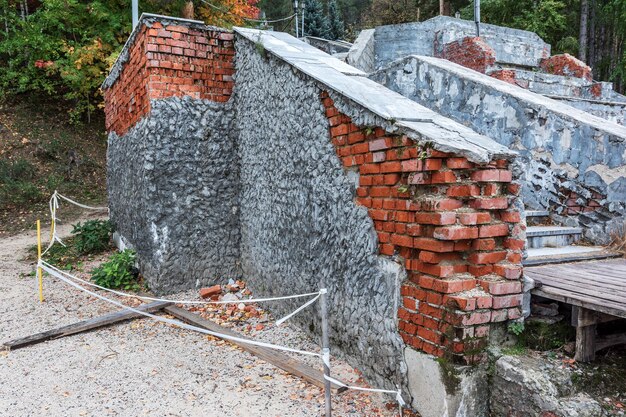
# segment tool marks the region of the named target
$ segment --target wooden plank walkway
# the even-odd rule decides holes
[[[617,317],[626,318],[626,259],[613,259],[599,261],[529,267],[524,268],[525,274],[541,285],[532,290],[533,294],[587,309],[611,315]]]

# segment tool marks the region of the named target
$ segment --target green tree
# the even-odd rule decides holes
[[[331,37],[330,24],[328,17],[324,12],[323,5],[317,0],[306,0],[305,21],[305,26],[304,28],[306,36],[313,36],[328,39]]]
[[[344,31],[345,31],[343,19],[340,12],[339,7],[336,0],[329,0],[328,7],[328,15],[330,26],[330,39],[335,40],[344,38]]]

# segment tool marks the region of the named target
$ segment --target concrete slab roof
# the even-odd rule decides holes
[[[441,151],[462,155],[475,162],[487,162],[495,158],[512,158],[516,152],[465,126],[441,115],[367,78],[367,74],[295,38],[287,33],[264,31],[254,29],[235,27],[235,32],[253,43],[260,43],[265,50],[315,80],[326,88],[340,94],[378,116],[390,122],[400,130],[412,137],[425,142],[430,142],[434,148]]]
[[[506,95],[544,107],[555,113],[565,118],[578,121],[602,132],[624,139],[626,139],[626,127],[578,109],[559,101],[506,82],[489,76],[444,59],[425,56],[417,56],[413,55],[398,61],[389,66],[403,65],[408,61],[412,59],[443,69],[470,81],[486,85]]]

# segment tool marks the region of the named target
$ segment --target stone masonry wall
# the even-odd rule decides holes
[[[269,54],[264,55],[248,40],[237,36],[237,83],[235,95],[238,106],[239,154],[241,166],[241,262],[244,274],[253,289],[259,294],[279,295],[313,291],[324,286],[329,289],[329,309],[331,344],[335,353],[342,353],[353,364],[358,365],[372,383],[379,386],[393,387],[394,383],[405,383],[406,366],[402,357],[403,344],[398,332],[397,311],[400,301],[399,289],[404,269],[392,261],[379,257],[374,225],[365,208],[355,205],[355,179],[345,172],[330,140],[329,126],[324,107],[319,97],[321,90],[314,82],[293,71],[290,66]],[[318,306],[306,313],[294,317],[294,321],[318,338],[320,320]],[[271,306],[278,315],[291,311],[299,305],[298,300]]]
[[[198,23],[185,25],[149,17],[143,19],[129,39],[130,47],[125,50],[103,85],[105,102],[106,125],[107,131],[115,131],[118,135],[122,135],[150,111],[150,100],[176,96],[186,96],[218,102],[227,102],[232,92],[234,68],[233,62],[234,50],[232,42],[233,34],[221,28],[208,28]],[[121,65],[125,65],[125,71],[121,70]]]
[[[115,228],[137,252],[142,271],[150,288],[160,293],[167,293],[242,277],[239,265],[238,161],[236,155],[236,136],[234,127],[232,106],[198,99],[172,97],[151,102],[151,113],[121,137],[110,132],[107,155],[107,177],[111,218]]]
[[[562,219],[565,224],[585,226],[585,237],[594,242],[606,244],[611,231],[620,225],[626,212],[626,173],[623,168],[626,156],[626,128],[599,119],[558,102],[494,79],[441,59],[425,57],[409,57],[385,70],[373,74],[372,78],[393,90],[459,122],[464,123],[504,145],[519,151],[524,162],[522,196],[527,207],[537,209],[549,209],[558,214],[570,214]],[[567,203],[571,192],[597,202],[598,206],[579,204],[594,210],[585,209],[580,215],[571,215]]]
[[[126,241],[138,251],[142,270],[152,288],[162,293],[243,277],[257,294],[280,295],[314,291],[325,286],[328,290],[332,348],[362,370],[372,385],[394,389],[397,383],[408,393],[407,347],[465,363],[480,360],[492,324],[521,317],[521,260],[525,237],[517,178],[510,169],[513,152],[404,98],[403,115],[419,112],[421,120],[397,120],[394,105],[402,98],[325,56],[306,55],[306,48],[285,34],[265,35],[237,28],[235,47],[236,86],[228,103],[199,98],[201,93],[176,86],[187,86],[187,77],[176,77],[165,84],[168,97],[151,98],[149,112],[122,135],[110,131],[108,178],[112,221]],[[320,336],[318,305],[292,319],[315,337]],[[203,29],[194,21],[181,24],[146,19],[152,27],[159,22],[172,33]],[[355,81],[360,76],[357,100],[333,86]],[[290,301],[268,306],[278,315],[293,311],[300,302]],[[113,89],[128,69],[121,66],[104,89]],[[289,61],[300,47],[304,49],[302,61]],[[172,58],[184,67],[189,55],[182,54]],[[158,62],[171,62],[163,50]],[[148,86],[158,83],[146,72]]]

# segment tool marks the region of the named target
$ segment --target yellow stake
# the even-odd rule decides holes
[[[44,302],[43,291],[43,280],[42,271],[41,267],[38,266],[37,270],[38,274],[39,286],[39,296],[40,302]],[[37,234],[38,256],[38,260],[42,259],[41,258],[41,235],[40,220],[37,220]]]

